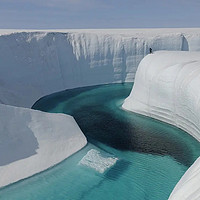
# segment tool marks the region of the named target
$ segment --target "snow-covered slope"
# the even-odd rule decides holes
[[[69,88],[106,83],[116,82],[133,81],[137,67],[142,58],[148,54],[150,47],[154,50],[182,50],[187,51],[200,50],[200,29],[147,29],[139,30],[124,29],[120,30],[56,30],[34,31],[0,30],[0,102],[18,106],[29,107],[42,96],[55,92]]]
[[[171,194],[169,198],[169,200],[199,200],[200,198],[200,157],[199,157],[192,166],[188,169],[184,175],[178,183]]]
[[[168,52],[162,51],[146,56],[141,62],[137,71],[134,85],[131,94],[125,101],[122,108],[141,114],[172,124],[186,131],[199,141],[200,141],[200,70],[200,52]],[[178,183],[170,197],[170,200],[194,200],[200,198],[200,157],[190,168]]]
[[[28,177],[34,174],[42,171],[60,162],[79,150],[86,145],[87,141],[74,119],[70,116],[62,114],[51,114],[24,108],[19,108],[0,104],[0,178],[0,187],[4,186],[17,181]]]

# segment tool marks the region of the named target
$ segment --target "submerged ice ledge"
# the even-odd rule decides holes
[[[200,141],[200,66],[200,52],[170,52],[162,51],[146,56],[141,62],[137,71],[134,85],[130,95],[125,101],[122,108],[141,114],[163,121],[176,126],[184,130]],[[200,196],[200,165],[199,158],[189,169],[176,186],[169,199],[174,200],[198,199]]]
[[[113,166],[117,161],[119,159],[109,154],[104,153],[103,155],[100,151],[93,149],[91,149],[91,150],[87,152],[87,154],[83,157],[79,163],[79,165],[81,165],[86,166],[95,170],[100,173],[104,173],[106,170]]]

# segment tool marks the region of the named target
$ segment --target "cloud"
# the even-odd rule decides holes
[[[179,26],[189,27],[193,26],[199,27],[200,25],[199,21],[200,15],[200,3],[196,0],[141,0],[66,0],[0,0],[0,27],[3,28],[7,23],[11,29],[13,26],[26,28],[27,27],[34,27],[57,28],[92,28],[127,27],[181,27]]]
[[[18,2],[22,2],[26,4],[30,4],[35,5],[39,7],[41,6],[42,7],[58,9],[60,8],[62,9],[69,8],[74,10],[85,9],[90,9],[97,6],[103,4],[99,1],[95,0],[39,0],[41,1],[35,0],[18,0]],[[14,2],[14,0],[13,0],[9,0],[7,1]]]

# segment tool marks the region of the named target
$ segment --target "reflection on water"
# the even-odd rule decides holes
[[[63,199],[82,200],[100,200],[104,199],[131,200],[167,200],[173,188],[180,178],[188,168],[200,154],[200,147],[199,143],[189,135],[179,129],[152,119],[122,110],[121,105],[131,90],[132,84],[117,84],[91,87],[69,90],[47,96],[37,102],[32,108],[50,112],[61,112],[73,115],[82,130],[87,137],[89,144],[80,151],[55,167],[30,178],[0,190],[0,199],[11,200],[33,200],[54,199],[59,200]],[[95,149],[103,155],[108,154],[118,158],[117,162],[103,173],[100,173],[89,167],[77,164],[91,149]],[[88,162],[98,162],[95,159]]]

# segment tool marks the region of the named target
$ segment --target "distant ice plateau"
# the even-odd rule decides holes
[[[28,109],[41,97],[52,93],[71,88],[109,83],[129,82],[134,80],[136,71],[140,62],[149,52],[149,47],[156,51],[162,50],[175,51],[200,51],[200,29],[125,29],[117,30],[113,29],[101,30],[0,30],[0,141],[5,141],[0,143],[0,149],[8,148],[15,144],[18,149],[13,156],[9,152],[0,158],[0,187],[30,176],[56,164],[83,147],[87,141],[76,123],[70,116],[65,116],[61,114],[48,114]],[[176,114],[163,112],[160,114],[152,107],[156,114],[167,119],[167,115],[173,115],[176,124],[198,139],[199,138],[198,125],[199,115],[196,111],[199,99],[192,94],[198,88],[190,90],[195,84],[194,78],[198,67],[198,56],[193,55],[191,60],[191,54],[185,53],[183,56],[179,53],[173,53],[169,54],[165,53],[149,55],[142,62],[141,66],[147,64],[154,74],[153,61],[158,68],[158,59],[160,68],[167,68],[163,71],[155,71],[161,75],[157,80],[165,90],[159,87],[156,82],[149,79],[148,81],[155,89],[149,88],[145,78],[147,75],[151,75],[151,71],[146,66],[147,74],[140,71],[140,67],[137,73],[145,77],[136,78],[136,83],[134,87],[145,87],[139,84],[143,80],[142,84],[147,85],[149,98],[148,99],[152,105],[156,97],[160,98],[156,102],[160,101],[169,91],[170,95],[170,101],[169,106],[173,107],[173,100],[174,96],[178,97],[176,104],[177,106],[178,100],[184,108],[180,116]],[[183,86],[188,93],[184,93],[182,88],[172,95],[173,79],[175,84],[179,84],[180,77],[176,79],[174,73],[178,73],[178,70],[191,74],[188,79],[183,79]],[[52,161],[48,160],[52,150],[50,147],[56,137],[56,141],[54,154]],[[125,107],[133,110],[130,105],[132,100],[129,98]],[[193,72],[187,71],[187,67],[181,66],[190,66],[195,69]],[[75,149],[70,150],[66,146],[73,144]],[[176,72],[170,72],[173,64]],[[19,149],[17,141],[21,141],[22,145]],[[176,200],[183,200],[184,198],[177,196]],[[179,95],[180,95],[185,96],[181,101]],[[192,122],[187,129],[188,122]],[[13,176],[13,171],[18,172]],[[153,112],[149,112],[153,118]],[[34,165],[25,164],[30,162]],[[193,191],[191,187],[187,190]],[[74,140],[71,144],[70,139]],[[167,75],[165,80],[165,71]],[[164,100],[165,105],[168,103]],[[59,127],[63,127],[62,131]],[[27,145],[32,141],[31,145]],[[161,92],[159,97],[158,92]],[[182,72],[178,74],[181,76]],[[193,84],[190,83],[192,79]],[[8,106],[4,104],[13,105]]]

